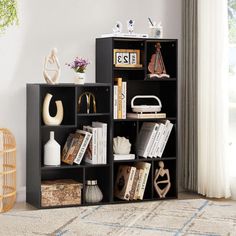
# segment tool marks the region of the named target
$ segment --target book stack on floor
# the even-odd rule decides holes
[[[79,165],[83,161],[90,164],[107,164],[107,124],[100,122],[92,122],[92,126],[83,126],[83,130],[76,130],[76,132],[69,135],[63,149],[62,154],[62,162],[71,165],[74,163]]]
[[[126,165],[121,165],[118,167],[118,171],[115,184],[114,193],[115,197],[116,197],[123,200],[142,200],[144,196],[146,186],[151,166],[151,164],[146,162],[136,162],[134,166]]]
[[[161,122],[157,123],[153,122],[144,122],[138,135],[137,146],[137,155],[145,158],[149,157],[151,158],[162,157],[164,150],[170,135],[173,125],[169,120],[168,120]]]
[[[127,91],[127,82],[122,81],[122,78],[115,78],[114,92],[113,96],[114,96],[113,102],[114,100],[113,109],[113,115],[114,119],[126,119],[126,109]]]

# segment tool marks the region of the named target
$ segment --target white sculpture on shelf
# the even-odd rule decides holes
[[[48,56],[45,57],[44,66],[43,74],[46,82],[49,84],[57,84],[59,82],[59,78],[61,73],[61,69],[57,55],[57,49],[55,48],[53,48]],[[49,68],[48,65],[49,64],[50,64],[54,66],[53,68]]]
[[[113,138],[113,153],[116,154],[129,154],[131,149],[131,145],[128,138],[127,140],[125,137],[121,137],[117,136],[116,138]]]
[[[55,101],[57,110],[56,114],[53,118],[50,114],[49,110],[50,102],[53,96],[52,94],[47,93],[44,99],[43,106],[43,120],[46,126],[47,125],[60,125],[63,119],[63,115],[64,113],[63,108],[62,101],[59,100]]]

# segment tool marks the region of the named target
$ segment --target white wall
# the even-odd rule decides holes
[[[57,47],[59,57],[62,67],[62,72],[60,82],[73,82],[73,73],[68,67],[64,66],[65,62],[69,62],[77,55],[89,58],[92,62],[87,71],[87,82],[95,82],[95,38],[105,33],[110,33],[113,26],[116,20],[120,20],[126,29],[126,20],[131,18],[135,20],[135,32],[143,33],[147,33],[148,29],[148,24],[147,17],[151,17],[154,21],[162,21],[165,38],[176,38],[180,39],[181,33],[181,0],[148,0],[144,1],[136,0],[96,0],[30,0],[26,1],[18,0],[20,21],[19,26],[10,28],[4,35],[0,35],[0,127],[7,127],[14,133],[17,143],[17,174],[18,200],[24,200],[25,195],[24,190],[26,179],[26,100],[26,83],[43,83],[42,68],[44,56],[47,55],[52,47]]]

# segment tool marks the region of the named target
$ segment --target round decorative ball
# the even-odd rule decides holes
[[[113,153],[116,154],[121,154],[126,155],[124,154],[129,154],[131,149],[131,142],[130,144],[129,139],[127,139],[124,137],[116,136],[118,137],[113,138]]]

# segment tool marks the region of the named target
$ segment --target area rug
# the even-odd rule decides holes
[[[226,202],[218,201],[210,201],[202,199],[197,199],[193,200],[175,200],[127,204],[94,206],[44,210],[20,211],[11,211],[0,215],[0,235],[8,236],[17,235],[30,235],[69,236],[135,236],[139,235],[148,236],[168,236],[197,235],[214,236],[223,235],[232,236],[236,235],[236,202],[230,201]]]

